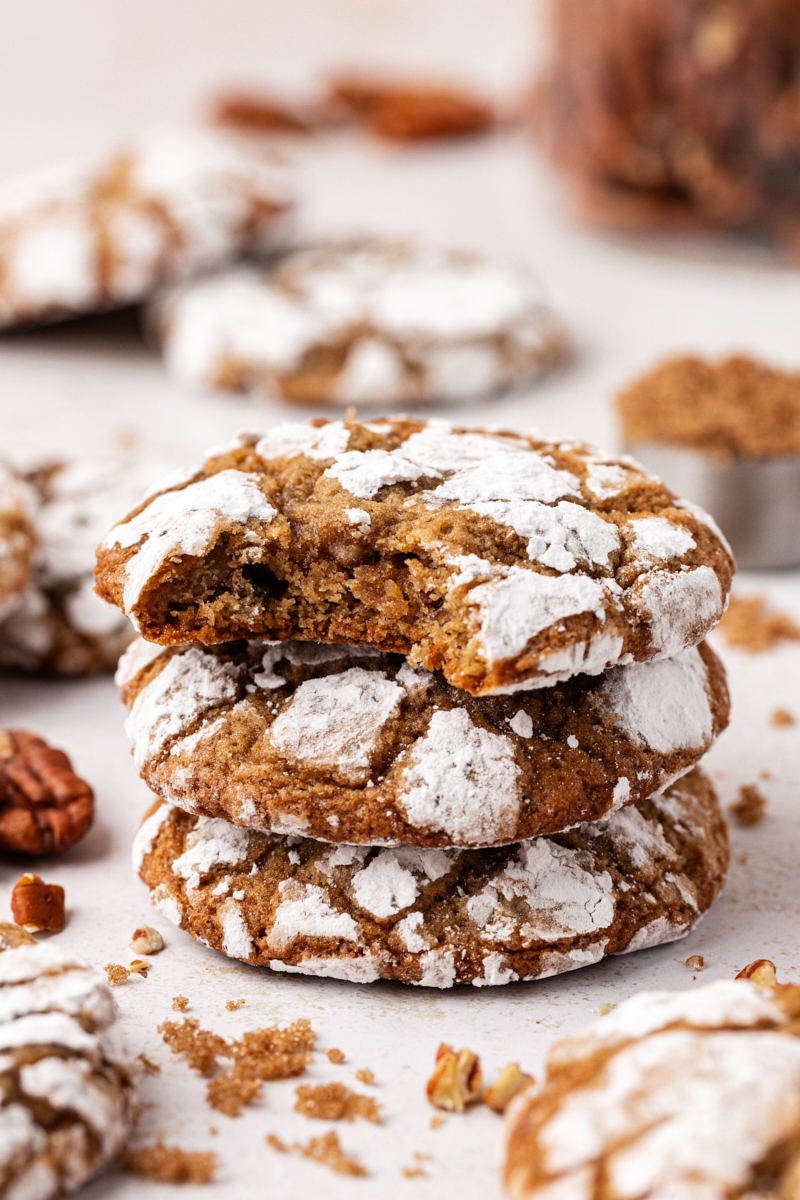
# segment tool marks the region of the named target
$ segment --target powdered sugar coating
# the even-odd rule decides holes
[[[300,760],[311,766],[335,763],[340,774],[355,783],[365,782],[369,775],[371,753],[386,721],[397,709],[405,693],[403,688],[380,672],[352,668],[337,675],[308,680],[297,689],[288,707],[277,718],[270,729],[270,742],[280,754],[294,761]]]
[[[0,954],[0,1189],[4,1196],[48,1200],[87,1181],[119,1152],[133,1123],[135,1103],[135,1077],[115,1025],[115,1006],[104,977],[73,956],[48,945],[23,946]]]
[[[173,919],[226,953],[231,953],[230,913],[236,905],[238,934],[248,962],[348,978],[396,978],[426,986],[447,986],[458,981],[497,985],[519,978],[537,978],[631,949],[640,931],[668,928],[678,938],[693,926],[720,890],[727,860],[725,829],[709,785],[696,773],[664,796],[658,815],[649,802],[611,817],[601,828],[585,824],[555,838],[532,839],[506,848],[472,851],[332,846],[308,839],[288,839],[235,829],[247,854],[235,865],[215,852],[183,866],[201,820],[170,808],[140,871],[163,912],[165,900],[176,906]],[[682,823],[689,812],[696,830],[690,833]]]
[[[341,403],[400,403],[491,394],[520,379],[540,374],[563,354],[564,337],[531,272],[470,255],[378,241],[343,243],[290,253],[269,268],[240,267],[176,288],[156,302],[152,317],[162,336],[169,368],[178,379],[191,385],[263,388],[293,399],[300,380],[302,398]],[[305,384],[306,362],[333,346],[335,363]]]
[[[287,206],[286,172],[236,140],[208,129],[155,130],[118,149],[107,161],[56,165],[6,182],[0,189],[0,324],[7,325],[102,309],[143,299],[164,282],[184,278],[223,263],[246,250],[268,249],[279,234],[277,218]]]
[[[664,753],[705,743],[711,735],[712,717],[705,667],[697,649],[692,647],[671,657],[648,663],[634,663],[625,668],[616,668],[609,673],[597,696],[598,706],[615,714],[617,722],[634,740]]]
[[[409,822],[414,826],[440,828],[457,843],[478,844],[508,840],[516,827],[520,804],[518,781],[519,771],[514,759],[514,748],[509,739],[476,726],[465,709],[433,712],[425,737],[414,746],[404,773],[400,802]]]
[[[748,983],[720,981],[684,994],[659,993],[632,998],[602,1020],[559,1045],[551,1053],[546,1082],[521,1096],[510,1115],[506,1181],[513,1197],[548,1196],[556,1192],[589,1199],[600,1195],[597,1180],[603,1178],[603,1194],[626,1200],[637,1196],[697,1195],[711,1197],[751,1194],[757,1178],[759,1196],[778,1192],[800,1130],[800,1041],[792,1034],[786,1009],[790,998],[760,993]]]
[[[648,628],[655,657],[671,657],[695,641],[695,630],[707,628],[721,616],[724,603],[718,578],[709,566],[700,566],[684,572],[675,574],[646,573],[637,583],[634,605]]]

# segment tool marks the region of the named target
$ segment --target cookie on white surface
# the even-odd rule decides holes
[[[123,1147],[135,1117],[135,1074],[120,1039],[114,1002],[104,977],[71,955],[48,945],[23,946],[0,953],[0,1194],[10,1200],[48,1200],[78,1189],[114,1158]]]
[[[219,133],[197,129],[173,129],[143,135],[101,161],[66,163],[34,171],[0,183],[0,327],[47,321],[141,301],[161,285],[218,267],[246,253],[273,250],[279,238],[280,220],[289,203],[283,170],[245,143]]]
[[[667,791],[614,814],[607,820],[503,848],[475,850],[332,846],[309,838],[279,837],[236,827],[221,819],[191,816],[168,804],[159,804],[146,818],[135,837],[134,863],[160,912],[198,940],[236,959],[278,970],[367,982],[383,978],[438,988],[466,982],[479,986],[545,977],[597,962],[605,955],[649,947],[685,936],[712,904],[723,885],[729,858],[726,826],[710,783],[697,769]]]
[[[723,666],[706,644],[687,649],[674,658],[614,668],[603,676],[580,676],[553,687],[504,696],[475,698],[399,657],[359,648],[303,642],[243,642],[214,647],[163,648],[138,640],[118,665],[117,680],[130,711],[126,727],[140,775],[156,794],[189,812],[223,818],[241,826],[356,845],[483,846],[514,842],[597,819],[666,787],[700,759],[727,722],[729,704]]]
[[[130,623],[120,612],[103,603],[94,593],[93,565],[96,548],[111,521],[140,501],[153,477],[153,468],[125,460],[93,458],[80,458],[33,467],[25,473],[37,546],[32,578],[0,625],[0,669],[73,676],[114,669],[120,655],[136,634]]]
[[[282,424],[263,435],[247,433],[114,528],[98,550],[97,591],[132,617],[145,639],[163,644],[231,642],[239,637],[334,642],[398,652],[475,695],[547,686],[578,674],[599,674],[610,666],[674,655],[703,639],[724,612],[734,565],[722,536],[705,513],[683,502],[631,460],[605,455],[584,444],[395,418],[361,424],[341,421]]]
[[[746,981],[719,981],[682,993],[654,993],[635,996],[595,1023],[552,1049],[544,1083],[534,1084],[513,1101],[507,1117],[506,1186],[514,1200],[632,1200],[683,1197],[723,1200],[733,1197],[796,1197],[800,1180],[800,987],[788,985],[763,990]]]
[[[12,468],[0,461],[0,619],[14,604],[30,577],[35,549],[36,538],[31,519],[31,507],[30,498],[22,480]]]
[[[567,339],[531,270],[470,254],[376,240],[326,244],[288,254],[270,268],[242,267],[180,286],[157,300],[151,316],[163,342],[168,367],[178,380],[194,385],[266,391],[289,401],[317,404],[407,404],[490,396],[540,375],[565,356]]]

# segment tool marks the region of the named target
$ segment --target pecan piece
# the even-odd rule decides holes
[[[65,924],[65,894],[62,886],[54,884],[47,884],[37,875],[28,873],[22,876],[15,885],[11,897],[11,909],[14,922],[31,933],[44,931],[59,932]]]
[[[776,968],[772,960],[760,959],[749,964],[738,973],[735,978],[751,982],[757,986],[766,989],[775,987],[777,983]]]
[[[449,1044],[441,1043],[437,1052],[435,1068],[427,1083],[426,1092],[428,1099],[434,1106],[451,1112],[462,1113],[468,1105],[480,1100],[482,1088],[482,1074],[479,1057],[468,1049],[464,1048],[457,1052]]]
[[[50,746],[35,734],[22,730],[0,730],[0,849],[37,856],[63,852],[86,832],[92,822],[94,799],[91,787],[75,774],[67,754]]]
[[[333,95],[365,121],[373,133],[392,141],[411,141],[462,136],[484,132],[495,123],[495,115],[491,105],[482,98],[463,90],[434,84],[391,82],[353,77],[335,80],[332,86]]]

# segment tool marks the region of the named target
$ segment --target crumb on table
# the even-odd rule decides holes
[[[367,1176],[368,1172],[357,1158],[345,1154],[335,1130],[315,1138],[311,1138],[305,1146],[300,1143],[289,1145],[273,1134],[267,1135],[266,1140],[270,1147],[280,1153],[287,1153],[294,1151],[309,1159],[327,1167],[335,1173],[352,1176]]]
[[[773,711],[770,718],[771,724],[775,727],[786,727],[795,725],[797,720],[793,713],[785,708],[778,708]]]
[[[126,982],[131,973],[127,968],[119,964],[113,963],[108,963],[104,968],[108,978],[109,986],[116,987]]]
[[[719,630],[729,645],[742,649],[752,654],[762,653],[772,649],[783,641],[790,640],[800,641],[800,628],[789,614],[769,610],[766,597],[758,594],[745,597],[735,596],[731,597],[728,609],[720,621]]]
[[[336,1064],[342,1064],[345,1060],[345,1055],[339,1048],[332,1048],[326,1051],[326,1055],[330,1062]]]
[[[296,1090],[295,1111],[306,1117],[327,1120],[345,1120],[352,1123],[358,1116],[373,1123],[380,1123],[379,1104],[371,1097],[354,1092],[341,1083],[331,1083],[319,1085],[301,1085]]]
[[[177,995],[173,997],[172,1004],[172,1008],[174,1011],[185,1012],[189,1004],[189,1001],[187,997],[182,995]]]
[[[361,1068],[355,1072],[356,1079],[363,1083],[368,1085],[374,1083],[375,1077],[374,1072],[368,1068]]]
[[[234,1000],[228,1000],[225,1005],[226,1010],[231,1011],[236,1011],[241,1008],[246,1004],[246,1000],[242,998]]]
[[[766,815],[767,799],[755,784],[747,784],[740,787],[737,794],[737,800],[731,805],[729,810],[731,815],[738,825],[745,827],[751,827],[760,823]]]
[[[164,1183],[178,1183],[205,1184],[213,1181],[217,1167],[217,1157],[214,1151],[187,1151],[175,1146],[166,1146],[160,1139],[154,1144],[126,1150],[123,1156],[123,1163],[127,1170],[141,1177]]]

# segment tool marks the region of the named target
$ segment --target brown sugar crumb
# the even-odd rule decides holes
[[[443,1125],[444,1121],[444,1117],[440,1114],[436,1114],[431,1118],[429,1126],[431,1130],[437,1130]]]
[[[113,987],[119,986],[124,983],[129,978],[131,973],[128,968],[116,963],[108,963],[104,968],[108,978],[109,985]]]
[[[727,611],[720,622],[719,629],[729,645],[753,654],[766,652],[785,640],[800,641],[800,628],[788,614],[768,611],[766,598],[759,594],[747,597],[732,597]]]
[[[374,1083],[375,1077],[374,1072],[368,1068],[363,1068],[355,1071],[355,1077],[361,1082],[368,1085]]]
[[[345,1055],[340,1049],[332,1048],[325,1052],[330,1062],[338,1065],[345,1061]]]
[[[787,372],[773,369],[749,357],[739,355],[714,363],[692,356],[671,358],[631,384],[618,398],[617,405],[625,440],[630,444],[655,441],[704,451],[717,456],[771,457],[800,453],[800,372]]]
[[[206,1096],[208,1105],[229,1116],[238,1117],[243,1106],[251,1104],[261,1096],[261,1082],[292,1077],[303,1073],[311,1061],[315,1035],[308,1020],[298,1020],[284,1029],[272,1027],[246,1032],[240,1039],[229,1042],[213,1032],[201,1029],[196,1019],[186,1017],[182,1023],[166,1021],[158,1028],[173,1053],[184,1055],[190,1067],[209,1079]],[[219,1058],[234,1059],[232,1068],[220,1073]]]
[[[767,799],[755,785],[750,784],[739,787],[737,800],[730,807],[729,812],[738,825],[745,827],[750,827],[759,824],[765,817],[767,805]]]
[[[426,1177],[426,1174],[422,1167],[417,1165],[418,1166],[407,1167],[403,1168],[401,1174],[406,1178]]]
[[[188,998],[182,995],[178,995],[172,998],[172,1008],[174,1011],[183,1012],[187,1009],[189,1002]]]
[[[152,1060],[145,1053],[140,1053],[137,1057],[143,1068],[146,1073],[152,1075],[160,1074],[161,1070],[161,1065]]]
[[[230,1000],[226,1002],[225,1007],[227,1011],[236,1011],[244,1006],[246,1003],[246,999],[238,999],[236,1000]]]
[[[315,1086],[302,1085],[296,1089],[297,1099],[294,1110],[306,1117],[328,1120],[345,1120],[352,1123],[358,1116],[373,1123],[380,1123],[379,1106],[373,1098],[352,1091],[340,1082]]]
[[[336,1173],[344,1175],[366,1177],[368,1172],[358,1159],[345,1154],[334,1130],[315,1138],[311,1138],[305,1146],[300,1143],[294,1143],[291,1147],[274,1134],[267,1135],[266,1140],[270,1147],[280,1153],[295,1151],[309,1159],[327,1167]]]
[[[796,724],[796,718],[792,712],[784,708],[777,708],[772,714],[770,720],[771,724],[776,727],[788,727]]]
[[[213,1181],[217,1168],[217,1157],[214,1151],[187,1151],[174,1146],[167,1146],[160,1140],[152,1145],[126,1150],[123,1156],[123,1163],[127,1170],[141,1177],[164,1183],[174,1183],[205,1184]]]
[[[206,1077],[213,1076],[219,1067],[218,1056],[228,1056],[229,1047],[225,1040],[212,1032],[200,1029],[197,1019],[186,1017],[182,1023],[166,1021],[159,1026],[159,1031],[172,1053],[184,1055],[190,1067]]]
[[[213,1108],[232,1118],[239,1117],[243,1107],[251,1104],[261,1097],[262,1085],[258,1079],[234,1067],[232,1070],[224,1072],[208,1083],[206,1093],[206,1102]]]

